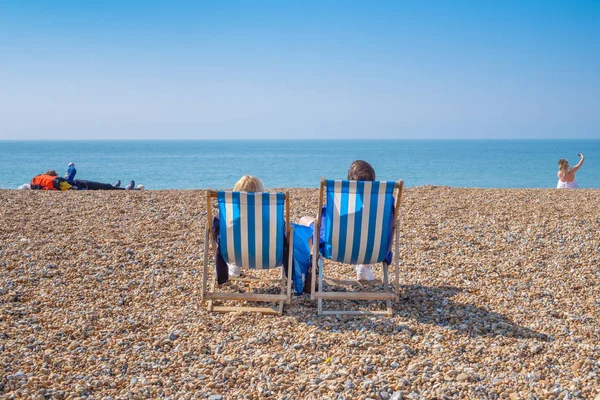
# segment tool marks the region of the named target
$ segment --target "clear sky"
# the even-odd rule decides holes
[[[600,1],[349,1],[163,1],[22,1],[0,1],[0,139],[160,139],[401,138],[600,138]]]

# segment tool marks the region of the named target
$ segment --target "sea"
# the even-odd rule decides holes
[[[576,140],[301,140],[235,140],[187,141],[175,140],[153,141],[0,141],[0,189],[14,189],[30,181],[33,176],[51,169],[55,170],[62,176],[66,172],[68,163],[74,162],[77,169],[76,178],[112,184],[120,179],[123,186],[132,180],[150,190],[179,189],[230,189],[242,175],[253,175],[259,177],[267,188],[317,188],[321,177],[332,179],[344,179],[351,161],[358,159],[366,160],[373,166],[379,180],[404,180],[406,187],[429,185],[471,188],[555,188],[557,183],[558,159],[565,158],[574,166],[578,161],[577,153],[583,153],[587,159],[575,176],[581,188],[600,188],[600,139]]]

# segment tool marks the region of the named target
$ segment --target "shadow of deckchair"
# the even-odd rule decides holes
[[[531,338],[548,341],[554,340],[548,335],[517,324],[502,314],[469,304],[455,302],[449,299],[463,290],[449,286],[437,287],[417,285],[409,286],[401,286],[401,304],[397,313],[400,317],[414,320],[420,323],[430,324],[448,328],[473,337],[482,336],[499,336],[512,337],[520,339]]]
[[[440,287],[416,285],[400,286],[401,297],[399,308],[393,315],[404,320],[443,327],[471,337],[496,336],[510,337],[520,339],[536,339],[542,341],[554,341],[552,337],[546,334],[515,323],[502,314],[469,304],[452,301],[451,298],[462,291],[462,289],[449,286]],[[310,320],[307,324],[324,329],[342,332],[346,331],[375,330],[377,326],[386,323],[384,319],[361,320],[348,315],[334,318]],[[308,300],[298,299],[303,307],[314,307],[313,303]],[[352,281],[336,279],[330,279],[345,284]],[[357,303],[349,300],[348,304]],[[347,323],[350,321],[356,321],[356,323]],[[402,328],[402,323],[397,326]]]

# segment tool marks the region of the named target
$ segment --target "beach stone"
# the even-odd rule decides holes
[[[458,374],[458,372],[454,370],[451,370],[444,375],[444,379],[447,381],[452,381],[456,380],[456,378]]]
[[[394,391],[389,400],[402,400],[403,398],[403,392],[401,391]]]
[[[539,354],[543,349],[543,347],[538,345],[531,345],[530,348],[530,352],[535,355],[535,354]]]
[[[345,316],[317,317],[316,304],[306,295],[294,296],[281,316],[209,313],[201,298],[206,200],[205,190],[146,191],[140,198],[122,193],[57,193],[0,191],[0,216],[12,212],[0,231],[0,288],[7,290],[1,299],[0,358],[11,361],[4,377],[2,395],[7,398],[63,397],[67,398],[194,398],[216,393],[225,398],[311,398],[382,399],[386,393],[404,398],[507,398],[514,392],[522,398],[595,398],[598,394],[598,287],[600,200],[593,190],[563,192],[547,189],[473,189],[438,187],[405,187],[399,212],[402,270],[400,303],[394,303],[393,317]],[[319,200],[317,189],[289,189],[293,204],[289,214],[291,222],[313,212]],[[327,284],[338,290],[362,290],[357,285],[340,283],[356,274],[352,268],[327,260],[324,266]],[[277,292],[277,284],[231,281],[217,288],[227,292]],[[71,210],[69,224],[58,224],[42,219],[32,223],[30,215],[46,209]],[[339,301],[340,308],[360,310],[383,302]],[[281,271],[243,270],[245,278],[274,276]],[[215,276],[211,252],[208,278]],[[565,212],[563,204],[569,204],[575,212]],[[376,266],[373,271],[379,279],[383,272]],[[61,251],[55,251],[55,243],[61,243]]]
[[[365,379],[362,384],[362,388],[365,390],[373,386],[374,382],[374,381],[370,379]]]

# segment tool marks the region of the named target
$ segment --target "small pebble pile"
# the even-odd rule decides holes
[[[394,304],[394,317],[317,317],[316,305],[307,295],[295,296],[282,317],[242,313],[209,314],[201,300],[201,290],[206,202],[205,191],[83,192],[0,191],[0,397],[8,399],[135,399],[158,398],[187,399],[373,399],[390,400],[432,398],[547,399],[600,399],[600,198],[598,190],[468,189],[424,186],[405,190],[400,212],[400,301]],[[317,213],[318,191],[310,189],[291,189],[292,221]],[[353,279],[353,268],[326,262],[326,276]],[[329,301],[325,306],[361,309],[384,305]],[[225,290],[237,290],[232,281]],[[257,290],[249,283],[244,290]]]

